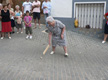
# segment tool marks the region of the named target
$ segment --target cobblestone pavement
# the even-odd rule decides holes
[[[45,28],[42,24],[42,28],[40,29],[33,29],[33,39],[31,40],[27,40],[25,39],[26,35],[25,33],[21,34],[18,34],[16,33],[12,35],[12,39],[10,40],[6,38],[4,40],[0,40],[0,80],[108,80],[108,41],[106,44],[102,44],[100,39],[93,38],[79,34],[69,31],[67,31],[68,50],[69,56],[70,57],[66,58],[64,56],[64,52],[62,48],[58,46],[56,50],[56,54],[52,55],[50,55],[51,50],[51,46],[50,48],[44,56],[42,54],[45,48],[48,44],[48,36],[47,34],[42,32]],[[42,59],[40,58],[41,56],[42,58]]]

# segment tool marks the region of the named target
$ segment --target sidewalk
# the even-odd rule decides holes
[[[70,57],[66,58],[64,56],[64,52],[62,48],[58,46],[54,55],[50,55],[51,50],[51,46],[50,48],[44,56],[42,54],[44,50],[48,44],[48,36],[47,34],[42,32],[44,29],[45,31],[45,25],[44,27],[43,24],[41,29],[33,29],[33,39],[31,40],[27,40],[25,39],[26,35],[25,33],[21,34],[18,34],[16,33],[12,35],[12,39],[10,40],[6,38],[4,40],[0,40],[0,80],[108,80],[108,42],[107,42],[104,44],[101,43],[102,40],[101,40],[94,38],[89,37],[79,34],[69,31],[67,31],[68,50],[69,56]],[[42,60],[41,58],[42,56]]]

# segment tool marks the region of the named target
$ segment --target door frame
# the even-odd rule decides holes
[[[74,2],[74,19],[76,16],[76,4],[94,4],[103,3],[104,5],[104,15],[106,12],[106,1],[96,1],[94,2]]]

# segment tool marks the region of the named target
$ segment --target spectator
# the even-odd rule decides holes
[[[40,8],[41,2],[39,0],[35,0],[32,5],[33,11],[33,17],[35,25],[35,29],[36,27],[36,19],[38,19],[39,28],[41,28],[40,25]]]
[[[29,11],[26,11],[26,16],[24,18],[24,22],[26,26],[26,32],[27,36],[26,38],[27,40],[30,36],[30,39],[32,39],[32,30],[31,26],[32,18],[29,13]]]
[[[55,53],[55,49],[57,45],[62,46],[63,46],[65,53],[65,57],[67,57],[68,56],[66,44],[66,38],[65,25],[60,21],[52,19],[54,18],[50,16],[48,18],[47,16],[46,22],[50,25],[48,26],[49,34],[49,46],[51,43],[51,35],[52,37],[52,50],[51,54],[54,54]]]
[[[28,0],[24,0],[26,1],[22,4],[22,8],[23,18],[26,14],[26,10],[27,11],[31,12],[32,8],[32,3]],[[25,30],[25,26],[24,24],[24,28]]]
[[[102,43],[105,43],[108,36],[108,20],[107,15],[108,17],[108,11],[104,16],[107,21],[105,25],[104,32],[104,41],[103,39]]]
[[[42,7],[45,19],[45,21],[47,17],[51,15],[51,4],[49,0],[46,0],[42,3]],[[46,27],[48,27],[48,24],[46,22]]]
[[[7,5],[9,10],[10,10],[11,13],[12,11],[11,20],[12,33],[15,33],[14,28],[15,26],[14,15],[15,17],[14,13],[15,15],[14,10],[15,9],[11,8],[11,4],[9,2],[8,5]]]
[[[16,5],[15,9],[16,7],[15,16],[15,20],[16,18],[15,23],[17,29],[17,33],[19,33],[19,29],[21,28],[21,33],[23,33],[23,29],[22,18],[22,11],[21,13],[19,5]]]
[[[7,31],[9,39],[11,39],[10,32],[12,31],[11,24],[10,16],[11,12],[8,10],[7,5],[4,5],[3,8],[3,10],[1,10],[1,14],[2,22],[2,31],[1,29],[2,35],[1,39],[4,39],[4,36]]]
[[[1,16],[2,4],[0,2],[0,16]],[[2,36],[1,33],[1,18],[0,21],[0,36]]]

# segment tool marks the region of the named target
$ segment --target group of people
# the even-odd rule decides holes
[[[21,34],[22,32],[23,34],[23,25],[25,30],[26,27],[26,31],[27,37],[25,38],[29,38],[29,36],[31,40],[32,38],[32,27],[31,29],[32,15],[33,17],[35,26],[33,27],[35,28],[37,27],[36,22],[37,22],[36,19],[38,19],[39,28],[41,28],[40,23],[40,15],[41,9],[40,11],[41,6],[41,2],[38,0],[34,0],[34,1],[32,4],[29,0],[25,0],[25,1],[22,5],[22,12],[20,6],[18,5],[15,6],[15,11],[12,7],[11,9],[11,4],[9,3],[6,5],[4,5],[0,4],[0,20],[1,18],[0,23],[1,29],[0,27],[1,37],[2,35],[1,39],[4,39],[5,35],[5,33],[9,33],[8,34],[9,39],[11,39],[10,33],[15,33],[14,28],[15,26],[17,29],[17,33],[19,33],[20,32],[19,29],[21,29]],[[44,12],[45,20],[49,15],[50,17],[51,9],[51,2],[50,4],[49,0],[45,0],[42,4],[43,14]],[[24,21],[25,25],[22,24],[22,21]],[[48,25],[46,22],[46,27],[48,27]]]
[[[36,23],[37,22],[36,19],[38,19],[39,28],[41,28],[40,23],[40,11],[41,13],[40,8],[44,9],[43,10],[44,16],[46,21],[44,22],[46,22],[46,26],[48,30],[49,34],[49,45],[51,45],[51,35],[52,37],[52,52],[49,54],[53,54],[55,53],[55,49],[57,45],[62,46],[63,46],[63,48],[65,52],[65,57],[67,57],[68,56],[66,44],[66,37],[65,26],[61,21],[57,20],[55,20],[51,15],[50,17],[51,13],[51,2],[50,4],[49,0],[45,0],[42,4],[42,8],[41,6],[41,2],[38,0],[34,0],[34,2],[32,3],[28,0],[26,0],[22,5],[22,11],[20,10],[20,6],[18,5],[15,6],[15,12],[13,8],[11,8],[11,4],[10,3],[6,5],[4,5],[0,4],[0,20],[1,18],[0,23],[1,39],[4,39],[5,35],[5,33],[8,33],[8,38],[11,39],[10,33],[15,33],[14,28],[16,25],[17,31],[18,34],[20,32],[19,29],[21,29],[21,34],[22,32],[23,34],[23,26],[26,26],[24,27],[26,31],[25,31],[27,35],[26,37],[28,40],[28,38],[32,39],[32,30],[31,26],[32,28],[31,22],[32,24],[32,15],[33,17],[35,26],[33,27],[36,28],[37,28]],[[23,20],[25,25],[22,24],[22,22]]]

